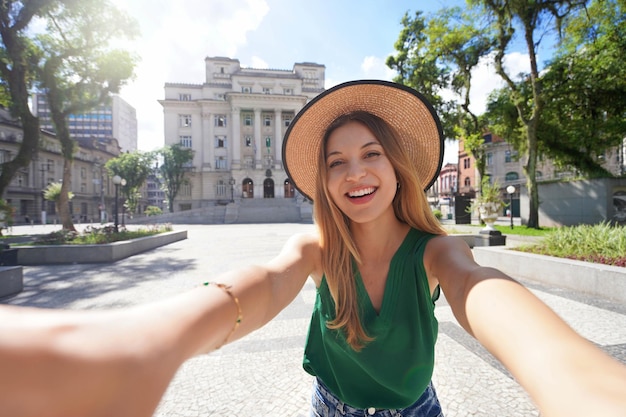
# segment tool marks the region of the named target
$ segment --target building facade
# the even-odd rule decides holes
[[[483,137],[485,146],[486,164],[486,173],[491,183],[497,182],[501,186],[502,192],[502,198],[506,201],[513,200],[512,210],[515,217],[519,216],[520,210],[519,201],[521,188],[526,186],[526,178],[523,168],[527,161],[519,156],[512,146],[503,139],[491,133],[486,133]],[[465,150],[463,140],[459,141],[459,172],[458,177],[459,195],[474,198],[480,187],[480,181],[473,156]],[[559,180],[576,177],[576,172],[560,169],[550,160],[546,158],[539,158],[535,174],[537,182]],[[606,152],[600,159],[603,167],[616,176],[624,175],[626,168],[624,164],[624,156],[625,143]],[[506,191],[507,186],[515,186],[515,192],[510,196]]]
[[[110,138],[79,140],[72,167],[71,190],[75,197],[70,201],[70,212],[75,222],[97,222],[109,220],[114,210],[114,186],[104,167],[108,160],[119,155],[119,146],[116,139]],[[61,150],[61,144],[53,134],[42,131],[38,153],[27,167],[19,170],[14,177],[2,196],[15,210],[14,224],[33,223],[53,223],[57,220],[55,203],[43,199],[43,192],[49,184],[62,181],[64,159]],[[0,163],[7,162],[13,159],[17,153],[22,142],[23,132],[21,126],[4,110],[0,110]]]
[[[177,143],[194,150],[193,169],[189,177],[190,183],[178,193],[174,211],[193,209],[241,199],[286,198],[296,198],[296,190],[290,182],[284,169],[282,158],[282,139],[289,125],[299,110],[308,102],[324,90],[325,76],[325,66],[314,63],[296,63],[291,70],[242,68],[238,59],[220,57],[206,57],[205,62],[206,76],[203,84],[165,83],[165,99],[160,100],[164,113],[164,133],[166,146]]]
[[[110,99],[110,103],[101,105],[91,111],[82,114],[70,115],[68,119],[70,137],[76,140],[107,139],[115,138],[123,152],[132,152],[137,150],[138,132],[136,110],[119,96],[113,95]],[[32,97],[33,114],[39,118],[41,129],[55,132],[47,100],[44,94],[35,93]]]

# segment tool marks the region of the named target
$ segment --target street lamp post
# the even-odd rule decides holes
[[[514,194],[516,190],[514,186],[512,185],[508,185],[510,186],[507,186],[506,190],[509,195],[510,203],[510,210],[509,208],[510,214],[510,226],[512,230],[514,228],[513,221],[513,206],[512,208],[513,202],[513,194]]]
[[[231,187],[231,203],[234,203],[234,186],[236,182],[236,181],[232,176],[229,181],[229,183]]]
[[[115,233],[118,233],[119,231],[118,227],[119,223],[118,211],[118,203],[119,187],[123,180],[125,182],[119,175],[115,175],[112,180],[115,186],[115,202],[114,207],[115,211],[114,216],[114,229]]]

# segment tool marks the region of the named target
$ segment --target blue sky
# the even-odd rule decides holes
[[[243,67],[291,69],[296,62],[315,62],[326,66],[326,88],[348,80],[366,78],[391,79],[394,75],[384,64],[386,57],[394,52],[394,44],[401,30],[400,20],[406,11],[412,14],[418,10],[428,13],[447,6],[464,5],[464,0],[411,1],[405,0],[319,0],[307,2],[291,0],[112,0],[140,22],[142,37],[125,46],[136,51],[141,57],[136,80],[122,90],[122,97],[136,108],[139,128],[139,148],[145,151],[163,146],[163,119],[162,108],[156,100],[163,99],[165,82],[200,84],[204,81],[204,58],[208,56],[223,56],[239,59]],[[487,93],[501,84],[486,64],[477,71],[475,78],[475,110],[481,113]],[[524,69],[524,55],[512,54],[510,60],[512,66]],[[452,155],[446,155],[446,160],[453,160]]]

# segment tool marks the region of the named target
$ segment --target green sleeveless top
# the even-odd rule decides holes
[[[324,276],[318,289],[304,353],[303,367],[309,374],[319,377],[338,398],[350,406],[361,408],[401,409],[413,404],[425,390],[431,379],[434,365],[434,350],[438,329],[438,324],[434,315],[434,301],[438,298],[439,288],[432,298],[423,262],[423,255],[426,244],[434,235],[411,229],[391,261],[380,313],[374,309],[358,271],[355,275],[358,302],[361,314],[361,321],[367,334],[375,338],[356,353],[347,343],[343,330],[329,330],[325,324],[335,317],[335,307]]]

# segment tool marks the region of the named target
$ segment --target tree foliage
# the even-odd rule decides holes
[[[67,197],[71,183],[71,163],[75,144],[70,140],[66,121],[69,114],[86,111],[101,103],[113,92],[118,92],[123,83],[131,77],[135,58],[122,50],[108,47],[113,40],[130,37],[136,33],[136,24],[118,10],[107,0],[32,0],[26,1],[7,0],[0,3],[0,33],[2,40],[0,47],[0,100],[8,105],[13,115],[19,119],[23,129],[23,140],[14,159],[3,163],[0,175],[0,196],[4,192],[17,170],[27,166],[38,151],[40,126],[38,118],[33,115],[29,106],[30,94],[35,86],[42,89],[46,94],[57,133],[66,162],[64,166],[61,201],[59,205],[59,212],[64,228],[73,230]],[[45,25],[45,33],[36,29]]]
[[[547,134],[542,138],[546,145],[548,156],[562,163],[573,166],[588,177],[605,177],[611,175],[602,165],[607,150],[617,146],[623,141],[626,133],[626,41],[626,12],[624,3],[613,0],[594,1],[587,9],[572,16],[566,22],[564,29],[564,39],[559,52],[551,62],[543,78],[543,86],[546,99],[544,126]]]
[[[179,192],[181,187],[189,182],[188,175],[190,171],[190,164],[193,160],[194,152],[192,149],[184,147],[180,144],[172,144],[164,147],[157,152],[163,162],[159,167],[159,171],[168,201],[169,211],[173,213],[174,201]]]
[[[59,203],[59,214],[64,229],[74,230],[69,207],[67,195],[71,187],[71,170],[76,144],[70,136],[68,119],[70,115],[88,111],[108,100],[111,93],[117,93],[120,89],[133,75],[134,59],[131,54],[123,50],[111,48],[110,43],[119,38],[128,38],[134,35],[134,22],[106,1],[96,0],[84,0],[68,5],[57,3],[45,13],[46,32],[35,37],[35,42],[41,52],[41,58],[37,72],[39,85],[45,93],[57,136],[61,144],[64,160],[62,188]]]
[[[147,152],[136,151],[128,153],[121,153],[118,157],[111,159],[105,164],[105,168],[111,177],[118,175],[126,181],[126,185],[120,189],[130,213],[135,213],[138,205],[140,194],[139,190],[144,184],[152,171],[152,166],[154,162],[154,154]]]
[[[536,125],[538,154],[548,157],[560,168],[572,169],[587,177],[606,177],[612,175],[602,165],[606,151],[618,145],[623,139],[626,128],[626,70],[623,65],[626,49],[623,6],[614,1],[593,2],[587,9],[572,14],[564,21],[562,29],[564,36],[559,50],[540,76],[544,105],[542,117]],[[533,100],[530,79],[526,78],[517,83],[517,96],[508,88],[494,92],[489,100],[487,116],[494,131],[522,152],[527,152],[527,134],[519,117],[519,108],[522,107],[524,114],[529,114]]]
[[[418,11],[412,19],[407,13],[402,20],[404,26],[395,45],[396,55],[389,57],[386,63],[393,69],[399,71],[395,81],[412,87],[423,93],[434,105],[442,119],[445,133],[448,138],[463,137],[465,148],[475,157],[480,177],[485,175],[486,159],[482,137],[486,129],[481,118],[471,110],[472,72],[477,66],[480,60],[492,50],[494,41],[490,32],[474,24],[477,18],[472,12],[456,7],[442,9],[427,19]],[[448,100],[444,99],[444,89],[454,94],[454,98]]]
[[[17,153],[13,159],[2,163],[0,175],[0,195],[3,195],[12,178],[19,169],[27,167],[38,149],[40,127],[38,118],[33,115],[30,109],[29,100],[35,69],[39,60],[39,51],[33,43],[28,30],[33,20],[45,14],[53,2],[44,0],[18,1],[5,0],[0,3],[0,34],[2,41],[0,45],[0,81],[1,85],[3,102],[8,105],[12,115],[18,119],[23,129],[23,140]]]

